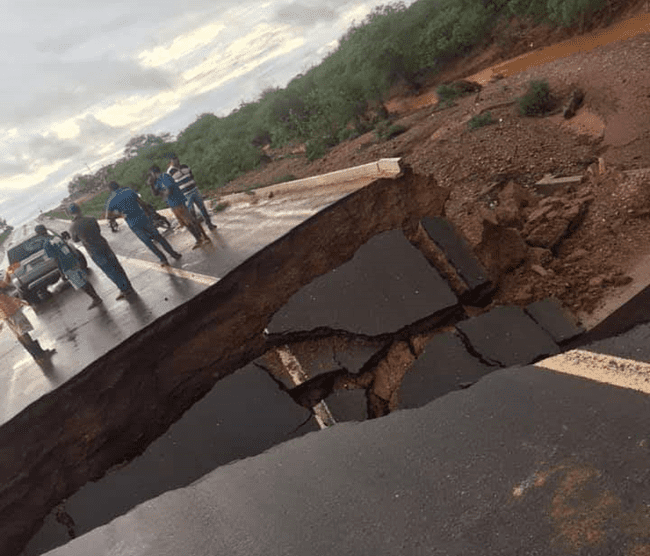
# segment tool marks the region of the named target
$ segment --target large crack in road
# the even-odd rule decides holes
[[[397,409],[417,407],[451,391],[468,387],[489,372],[512,363],[528,363],[559,350],[558,344],[577,332],[565,326],[559,339],[535,321],[535,312],[512,308],[484,310],[492,291],[492,285],[466,244],[443,217],[448,191],[406,168],[399,179],[380,179],[328,207],[257,253],[198,296],[159,319],[87,367],[84,371],[28,408],[0,429],[3,448],[0,539],[2,554],[16,555],[39,527],[57,527],[58,543],[98,526],[161,493],[190,483],[214,468],[315,429],[331,427],[340,420],[360,420],[381,417]],[[38,545],[54,547],[39,531],[23,554],[40,554]],[[112,507],[96,511],[79,526],[79,517],[108,497]],[[559,307],[551,306],[544,319],[559,318]],[[263,402],[261,396],[285,399],[277,405]],[[178,454],[178,450],[202,452],[198,458]],[[511,320],[519,330],[506,329]],[[197,426],[206,431],[194,437]],[[254,419],[244,424],[252,410]]]
[[[407,168],[401,178],[378,180],[323,210],[256,254],[192,300],[160,318],[112,350],[50,394],[45,395],[0,428],[0,554],[17,554],[51,509],[89,481],[98,479],[109,469],[138,455],[222,378],[264,354],[268,347],[263,333],[273,315],[303,286],[353,257],[358,248],[378,233],[393,229],[414,230],[423,216],[442,215],[448,191],[437,186],[431,178],[417,175]]]

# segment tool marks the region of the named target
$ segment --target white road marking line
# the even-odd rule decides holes
[[[636,390],[646,393],[650,393],[650,364],[644,362],[622,358],[610,355],[575,349],[537,362],[534,366],[590,379],[596,381]]]
[[[287,345],[276,348],[278,354],[282,362],[296,386],[300,385],[310,378],[301,366],[299,361],[291,352]],[[320,428],[324,429],[337,423],[336,422],[325,402],[322,401],[313,406],[314,414]]]
[[[151,270],[155,270],[163,273],[176,275],[196,282],[205,285],[210,286],[219,281],[219,278],[200,274],[188,271],[171,266],[163,267],[159,265],[161,264],[128,257],[118,256],[118,259],[122,262]]]

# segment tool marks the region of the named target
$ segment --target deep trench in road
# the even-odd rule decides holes
[[[463,262],[449,263],[449,250],[426,234],[420,221],[425,217],[443,217],[447,192],[429,179],[406,170],[403,178],[377,181],[330,206],[267,247],[191,301],[160,318],[87,367],[82,373],[36,402],[0,428],[0,555],[39,554],[112,519],[150,497],[192,482],[219,465],[261,452],[277,443],[340,421],[381,417],[394,410],[421,406],[434,398],[470,385],[490,371],[518,363],[528,363],[580,341],[579,332],[563,319],[553,302],[526,308],[505,307],[477,317],[477,307],[489,300],[490,284],[458,271]],[[363,271],[397,264],[408,265],[413,261],[380,256],[409,250],[400,233],[437,271],[455,297],[425,306],[424,313],[405,310],[396,321],[385,317],[399,313],[391,303],[380,308],[381,326],[375,326],[367,306],[379,307],[383,293],[405,306],[414,296],[395,291],[396,281],[410,281],[392,267],[375,288],[369,288]],[[362,277],[363,288],[350,290],[345,298],[335,295],[348,286],[339,269],[354,262],[355,254],[378,238],[352,276]],[[473,76],[478,82],[496,72],[507,74],[532,61],[522,58]],[[639,315],[623,315],[616,325],[625,328]],[[365,289],[373,289],[375,296],[364,297]],[[304,316],[326,315],[321,321]],[[600,337],[611,333],[606,326]]]
[[[332,204],[257,253],[208,289],[154,322],[88,366],[84,371],[37,401],[0,428],[0,553],[6,556],[40,554],[110,520],[160,493],[191,483],[218,466],[263,452],[276,444],[342,421],[381,417],[394,410],[417,407],[451,391],[467,387],[491,371],[515,364],[525,364],[560,351],[563,343],[581,333],[552,301],[527,308],[503,307],[481,314],[480,308],[489,302],[492,286],[487,275],[443,217],[448,191],[406,167],[401,178],[380,179]]]

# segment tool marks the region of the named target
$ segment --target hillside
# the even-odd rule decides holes
[[[463,232],[500,286],[493,303],[526,303],[552,295],[584,319],[621,289],[630,285],[650,251],[650,174],[625,175],[626,170],[650,168],[650,74],[646,68],[650,55],[650,15],[645,2],[629,5],[588,35],[522,24],[514,20],[467,58],[460,61],[417,95],[396,94],[386,105],[393,124],[406,130],[388,141],[379,141],[374,131],[336,146],[323,158],[310,162],[299,149],[269,152],[270,160],[264,167],[237,178],[222,190],[223,194],[350,167],[386,157],[400,157],[418,173],[428,175],[451,192],[446,207],[447,217]],[[560,107],[546,117],[522,117],[515,100],[526,92],[531,80],[547,80]],[[482,91],[456,99],[450,108],[436,104],[436,87],[441,83],[461,79],[482,83]],[[583,182],[559,188],[534,186],[546,174],[557,176],[583,176]],[[584,90],[584,102],[572,119],[564,119],[561,107],[575,88]],[[472,130],[467,125],[472,117],[489,113],[494,123]],[[502,63],[515,55],[523,55],[511,64]]]

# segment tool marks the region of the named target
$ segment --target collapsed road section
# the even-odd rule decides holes
[[[96,482],[86,484],[48,515],[43,526],[26,547],[23,556],[35,556],[103,525],[144,502],[173,489],[190,485],[217,467],[261,454],[265,449],[309,432],[345,421],[358,421],[387,414],[395,409],[418,407],[451,391],[464,388],[510,362],[520,363],[558,352],[558,344],[575,333],[575,328],[557,326],[564,323],[558,306],[547,301],[524,308],[498,307],[469,320],[448,285],[398,229],[377,234],[358,249],[352,259],[304,286],[274,316],[268,327],[268,350],[264,356],[224,378],[137,458],[113,469]],[[450,260],[457,259],[458,253],[448,250]]]
[[[233,441],[237,433],[226,427],[202,440],[214,447],[232,443],[217,459],[196,457],[185,477],[165,476],[165,465],[173,469],[178,461],[169,452],[171,445],[183,444],[183,429],[227,423],[224,401],[247,389],[274,398],[263,379],[270,376],[300,405],[311,409],[326,399],[335,419],[378,417],[398,408],[416,407],[445,392],[470,384],[488,372],[513,364],[524,364],[558,352],[561,342],[580,331],[567,325],[558,307],[500,308],[469,318],[462,303],[486,303],[491,285],[484,271],[441,216],[448,192],[406,168],[401,179],[380,179],[320,212],[252,257],[187,304],[162,317],[88,367],[81,374],[29,407],[0,430],[3,453],[1,513],[5,554],[16,554],[55,506],[55,521],[69,524],[69,535],[77,534],[67,511],[88,507],[116,482],[137,479],[139,497],[119,500],[94,525],[102,524],[149,497],[194,481],[212,468],[255,453]],[[301,416],[296,405],[277,428],[259,444],[260,449],[315,428]],[[288,361],[301,368],[303,383],[284,382]],[[352,390],[361,391],[365,413],[358,411],[360,402],[341,401],[341,395]],[[107,479],[73,496],[85,483],[100,478],[110,469]],[[145,453],[130,466],[118,465]],[[446,368],[456,376],[441,380]],[[258,421],[250,430],[266,430]],[[167,430],[169,439],[154,440]],[[259,418],[266,414],[258,401]],[[435,373],[438,384],[427,384]],[[57,504],[69,498],[66,509]],[[218,380],[225,388],[212,388]]]
[[[272,317],[295,292],[315,278],[349,260],[360,246],[378,233],[393,229],[414,229],[425,215],[440,216],[449,193],[429,177],[417,175],[407,168],[400,179],[381,179],[333,204],[266,247],[184,305],[163,316],[110,351],[54,391],[40,398],[0,428],[0,554],[16,554],[37,528],[49,511],[87,482],[101,477],[109,468],[137,456],[219,380],[263,354],[267,348],[264,331]]]

